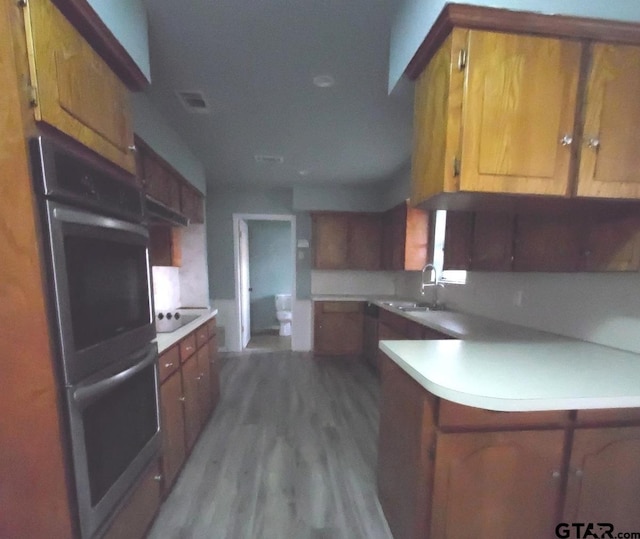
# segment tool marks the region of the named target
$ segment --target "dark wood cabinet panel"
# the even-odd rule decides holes
[[[182,366],[184,405],[185,439],[187,450],[190,451],[194,444],[199,434],[201,425],[199,391],[198,390],[199,384],[198,380],[199,374],[197,356],[193,354]]]
[[[182,466],[186,457],[185,428],[182,381],[182,375],[179,370],[163,382],[160,388],[160,397],[162,428],[162,451],[163,491],[166,496],[170,490],[178,473]]]
[[[220,399],[221,390],[220,389],[220,368],[218,354],[218,344],[217,335],[214,333],[210,333],[209,348],[210,374],[211,405],[213,411],[214,411]]]
[[[204,197],[195,189],[184,182],[180,185],[181,211],[190,221],[190,223],[200,224],[204,223]]]
[[[631,208],[621,208],[608,212],[599,212],[591,216],[587,223],[587,235],[582,252],[582,268],[586,271],[638,271],[640,267],[640,210]]]
[[[525,214],[517,216],[517,222],[513,269],[519,271],[570,272],[578,271],[580,264],[581,242],[583,230],[582,222],[570,214],[557,215],[553,214]]]
[[[378,455],[378,495],[386,518],[395,539],[423,539],[427,537],[430,511],[431,488],[433,473],[433,452],[435,441],[435,399],[386,356],[382,353],[380,367],[381,375],[380,416]]]
[[[564,430],[543,431],[485,432],[439,435],[437,441],[431,529],[432,537],[453,537],[463,539],[519,537],[525,539],[539,539],[543,537],[553,537],[557,523],[562,481],[561,477],[564,436]]]
[[[620,428],[577,429],[574,434],[568,474],[567,492],[564,517],[567,522],[605,522],[612,523],[618,531],[640,530],[640,513],[638,509],[638,499],[640,499],[640,471],[637,466],[640,455],[640,427]]]
[[[149,255],[151,266],[167,266],[180,267],[182,264],[181,233],[180,229],[163,225],[151,225],[149,228]]]
[[[328,355],[361,356],[363,347],[363,302],[314,302],[314,353],[318,355]]]
[[[345,214],[339,214],[328,213],[324,214],[312,214],[313,238],[314,260],[314,269],[346,269],[349,267],[348,258],[348,216]]]
[[[446,224],[444,248],[444,261],[443,268],[446,270],[468,270],[470,266],[472,247],[473,223],[473,212],[455,212],[448,211],[446,217]]]
[[[480,271],[510,271],[512,266],[515,223],[515,216],[509,213],[489,212],[477,212],[474,217],[473,232],[473,240],[470,269]]]
[[[348,266],[353,269],[357,269],[373,271],[381,269],[382,253],[382,220],[380,214],[353,214],[349,216],[348,231]]]
[[[198,383],[198,401],[200,424],[201,429],[206,422],[210,414],[212,407],[211,380],[211,369],[209,349],[209,344],[207,343],[198,349],[197,355],[198,373],[197,379]]]
[[[411,271],[419,271],[426,264],[429,248],[429,217],[426,211],[411,207],[405,202],[385,212],[382,219],[382,268],[386,270]]]

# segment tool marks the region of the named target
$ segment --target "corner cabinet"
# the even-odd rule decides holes
[[[640,137],[640,106],[636,97],[640,91],[640,47],[510,33],[454,28],[434,55],[417,81],[415,95],[412,203],[417,204],[441,193],[494,193],[528,195],[573,196],[640,199],[640,159],[634,142]],[[580,85],[581,71],[586,73],[586,85]]]
[[[24,12],[32,93],[32,104],[36,121],[47,124],[71,137],[127,171],[135,174],[135,162],[133,152],[133,132],[128,91],[124,84],[50,0],[38,0],[25,3]]]

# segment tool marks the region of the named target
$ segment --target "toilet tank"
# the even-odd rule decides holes
[[[277,311],[291,311],[291,294],[275,294],[275,303]]]

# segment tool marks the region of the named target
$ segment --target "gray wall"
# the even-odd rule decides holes
[[[250,296],[251,334],[279,325],[276,317],[275,294],[291,293],[291,288],[293,273],[291,257],[291,223],[287,221],[266,221],[248,220],[250,279],[252,291]]]

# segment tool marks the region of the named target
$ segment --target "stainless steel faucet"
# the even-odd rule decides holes
[[[425,290],[428,288],[433,288],[433,295],[431,305],[431,309],[438,309],[440,306],[438,299],[438,287],[443,286],[442,283],[439,283],[438,278],[436,267],[432,264],[428,262],[422,269],[421,283],[420,290],[421,295],[425,295]],[[425,281],[425,275],[427,270],[430,270],[430,274],[428,282]]]

